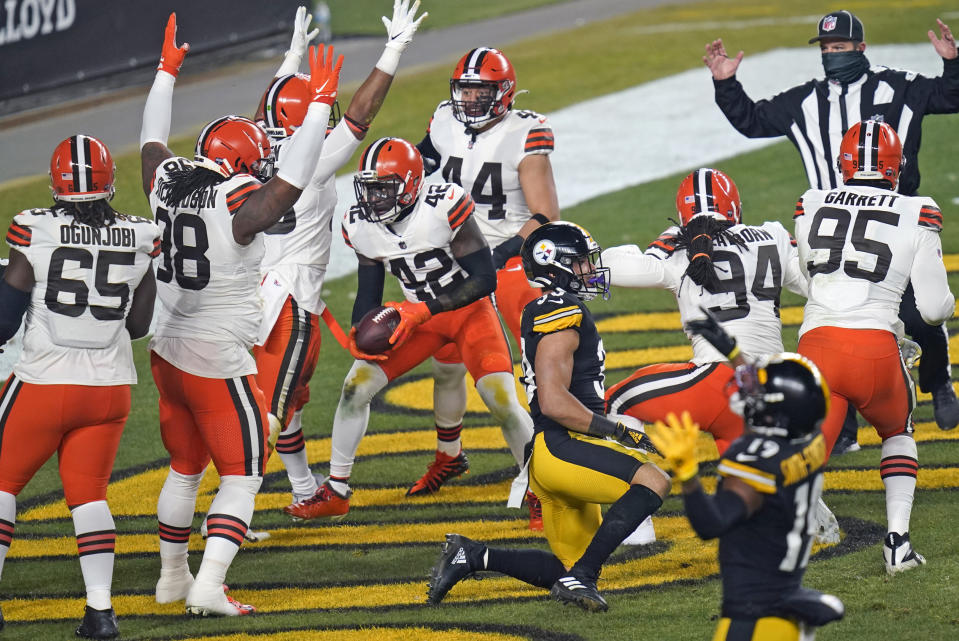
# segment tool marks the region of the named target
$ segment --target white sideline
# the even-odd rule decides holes
[[[749,140],[733,129],[714,103],[712,82],[705,66],[586,101],[549,114],[558,145],[551,158],[561,208],[566,208],[605,194],[720,161],[779,142],[781,138]],[[755,55],[746,55],[738,74],[748,94],[755,99],[765,98],[823,73],[819,54],[811,47],[779,49]],[[934,77],[942,73],[942,64],[929,43],[905,45],[868,46],[866,54],[872,64],[888,64]],[[331,280],[356,271],[356,256],[343,242],[340,233],[334,233],[328,276]],[[344,212],[355,201],[351,174],[337,178],[338,209]],[[16,338],[0,357],[0,377],[6,378],[20,349]],[[636,213],[664,218],[672,213],[673,203],[665,202],[660,211]],[[520,97],[517,106],[535,108],[535,95]],[[799,166],[792,151],[786,162]]]

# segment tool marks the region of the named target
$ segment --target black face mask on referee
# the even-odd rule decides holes
[[[852,83],[861,77],[869,69],[870,64],[863,51],[857,50],[849,51],[822,53],[822,62],[825,73],[827,79],[846,84]]]

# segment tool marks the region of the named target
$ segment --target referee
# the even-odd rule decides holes
[[[860,20],[849,11],[841,10],[827,14],[819,21],[818,34],[809,43],[819,42],[826,77],[822,80],[811,80],[768,99],[753,102],[734,75],[743,57],[742,50],[733,58],[728,58],[721,38],[707,45],[703,60],[713,75],[716,102],[732,125],[742,134],[751,138],[786,136],[799,150],[811,189],[829,189],[843,185],[836,161],[840,142],[847,128],[862,120],[881,119],[895,127],[903,145],[903,166],[897,191],[906,196],[916,195],[920,180],[917,158],[921,140],[921,121],[926,114],[959,113],[959,62],[955,40],[948,26],[938,19],[939,37],[931,30],[927,34],[935,50],[943,59],[943,75],[932,79],[912,72],[871,65],[865,56],[864,28]],[[936,424],[943,430],[954,429],[959,423],[959,402],[952,387],[946,324],[936,327],[924,323],[916,308],[913,289],[910,283],[903,295],[899,314],[907,333],[921,346],[923,357],[919,366],[919,384],[921,389],[932,394]]]

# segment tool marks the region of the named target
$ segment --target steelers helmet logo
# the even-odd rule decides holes
[[[541,265],[547,265],[551,263],[556,253],[555,246],[553,242],[543,239],[533,248],[533,258],[535,262]]]

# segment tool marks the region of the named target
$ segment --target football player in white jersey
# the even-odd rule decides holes
[[[0,572],[13,537],[17,496],[44,462],[57,453],[64,495],[73,520],[86,596],[85,615],[75,634],[88,638],[115,638],[119,633],[111,598],[116,529],[105,497],[120,438],[130,409],[130,385],[137,383],[130,340],[146,335],[152,318],[156,289],[151,257],[160,252],[159,230],[151,220],[118,213],[108,204],[114,193],[115,165],[106,145],[91,136],[75,135],[56,145],[50,168],[54,204],[46,208],[29,209],[16,214],[6,235],[11,260],[0,281],[0,347],[14,335],[27,312],[22,352],[0,394]]]
[[[694,170],[683,180],[677,192],[676,205],[681,225],[668,228],[644,253],[635,244],[606,249],[602,261],[611,268],[613,286],[670,289],[676,296],[682,324],[703,318],[702,306],[715,314],[724,329],[737,338],[741,351],[754,358],[783,351],[779,310],[781,288],[806,296],[806,282],[798,263],[798,255],[792,235],[778,222],[765,222],[756,226],[743,224],[740,195],[734,182],[722,171],[706,168]],[[694,357],[689,363],[664,363],[643,367],[607,391],[608,413],[629,415],[646,422],[665,421],[666,415],[680,407],[689,411],[694,421],[713,436],[720,454],[743,432],[743,419],[729,408],[727,389],[735,374],[725,358],[700,335],[691,335]]]
[[[952,316],[956,301],[948,286],[939,236],[943,216],[931,198],[899,196],[896,192],[902,156],[901,142],[891,125],[872,120],[854,124],[842,138],[838,161],[845,185],[833,190],[808,190],[797,203],[794,221],[801,268],[809,277],[809,295],[800,332],[799,352],[816,363],[829,384],[832,402],[822,427],[829,453],[836,441],[849,403],[853,405],[875,428],[882,440],[880,472],[886,491],[887,529],[883,551],[887,571],[891,574],[921,565],[926,561],[910,547],[909,526],[918,465],[911,414],[915,403],[915,389],[896,342],[903,329],[897,315],[902,294],[911,279],[918,309],[926,323],[937,326]]]
[[[158,501],[161,571],[155,595],[160,604],[185,599],[188,613],[234,616],[254,610],[227,597],[223,588],[224,577],[247,531],[268,456],[268,439],[280,430],[268,420],[266,402],[254,379],[256,364],[250,353],[263,315],[257,289],[264,247],[262,233],[292,207],[308,183],[321,153],[331,106],[335,99],[342,57],[333,65],[333,51],[310,50],[310,105],[306,116],[272,178],[263,184],[255,176],[270,155],[268,135],[250,119],[227,115],[208,124],[199,135],[193,160],[177,157],[167,148],[173,85],[188,45],[177,47],[175,15],[170,15],[159,68],[144,109],[141,146],[143,188],[162,230],[162,252],[156,273],[161,304],[156,331],[150,344],[152,372],[160,393],[160,419],[163,442],[171,456],[171,467]],[[195,581],[187,564],[189,535],[200,481],[211,458],[220,476],[220,485],[207,517],[208,540]]]
[[[351,99],[343,118],[330,130],[314,172],[299,199],[279,222],[264,232],[266,249],[261,269],[263,278],[260,289],[264,302],[264,317],[254,354],[257,364],[257,382],[266,397],[270,412],[283,426],[275,447],[290,477],[294,503],[313,496],[319,488],[308,464],[301,422],[301,410],[309,398],[309,382],[317,363],[320,347],[319,316],[329,314],[321,295],[330,252],[333,213],[336,206],[335,173],[357,149],[388,92],[400,58],[426,14],[414,18],[420,2],[395,1],[392,21],[384,17],[389,36],[384,51],[373,70]],[[270,136],[275,156],[281,163],[293,132],[302,125],[309,103],[309,77],[296,73],[307,44],[317,31],[307,32],[311,18],[301,6],[296,16],[293,40],[282,64],[263,97],[256,117]]]
[[[524,274],[518,253],[525,237],[541,224],[559,219],[560,213],[549,155],[554,149],[553,131],[546,116],[530,111],[512,109],[517,92],[515,71],[506,56],[496,49],[478,46],[458,61],[450,80],[450,99],[437,105],[424,138],[418,143],[428,174],[440,170],[444,180],[462,186],[474,198],[476,222],[490,246],[498,276],[494,298],[497,309],[519,346],[522,311],[527,303],[541,295],[541,289],[531,287]],[[466,403],[465,370],[455,348],[450,345],[434,357],[434,410],[438,438],[436,455],[426,474],[409,489],[410,496],[435,492],[447,480],[468,470],[468,461],[461,447],[460,435]],[[541,510],[534,494],[529,496],[532,529],[542,529]]]
[[[508,445],[518,465],[523,467],[524,449],[532,437],[532,421],[516,398],[509,348],[489,296],[495,286],[495,275],[489,249],[475,221],[473,199],[458,185],[446,183],[423,186],[423,160],[415,147],[403,139],[386,138],[375,141],[362,153],[355,185],[358,203],[344,217],[342,229],[345,242],[355,250],[359,262],[357,296],[353,310],[349,349],[356,359],[346,378],[333,422],[329,478],[314,496],[290,507],[292,515],[302,518],[345,515],[349,509],[349,480],[357,448],[367,428],[372,398],[390,382],[419,364],[451,342],[457,346],[484,402],[501,426]],[[355,325],[370,310],[381,304],[386,268],[400,281],[406,301],[385,303],[399,312],[401,319],[391,338],[394,347],[382,355],[365,354],[355,346]]]

